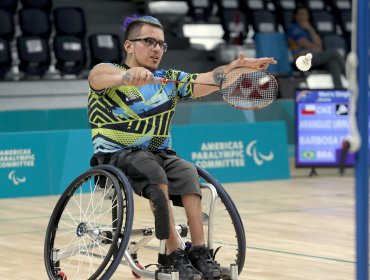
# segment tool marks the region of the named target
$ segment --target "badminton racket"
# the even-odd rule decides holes
[[[219,88],[219,92],[223,97],[224,101],[225,101],[232,106],[238,109],[245,110],[257,110],[265,107],[271,104],[276,99],[278,92],[278,84],[275,77],[263,71],[251,68],[236,68],[225,74],[220,84],[214,84],[195,82],[188,82],[156,77],[153,78],[153,83],[167,83],[188,84],[214,86]],[[127,73],[123,79],[129,80],[129,77]]]

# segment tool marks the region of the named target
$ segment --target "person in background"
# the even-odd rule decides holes
[[[225,40],[233,45],[239,45],[239,46],[243,45],[244,40],[248,37],[245,31],[245,26],[241,12],[237,9],[234,14],[234,20],[229,22],[228,25],[229,32],[226,34],[225,32],[224,38]]]
[[[171,148],[171,136],[170,131],[171,121],[178,101],[190,98],[198,98],[217,91],[218,86],[166,83],[154,82],[154,77],[166,78],[179,81],[219,84],[225,74],[237,67],[249,67],[266,69],[270,63],[277,63],[273,58],[245,58],[243,54],[237,59],[228,64],[205,73],[189,73],[177,70],[158,70],[159,64],[167,48],[162,25],[156,18],[149,16],[134,16],[126,19],[124,23],[125,34],[123,46],[127,57],[123,65],[104,63],[96,65],[90,72],[88,79],[90,89],[88,103],[89,122],[92,128],[92,141],[95,152],[90,165],[103,164],[112,164],[121,169],[130,179],[133,189],[136,193],[150,200],[155,219],[156,235],[159,240],[166,240],[166,254],[159,257],[160,264],[178,270],[181,280],[219,279],[222,275],[221,268],[213,259],[205,243],[201,214],[201,194],[196,167],[193,164],[182,159]],[[171,210],[168,204],[170,198],[175,205],[182,205],[185,209],[191,236],[191,247],[184,250],[178,240]],[[188,139],[183,139],[185,144]]]
[[[345,75],[345,66],[344,59],[337,50],[332,50],[324,49],[321,38],[313,26],[310,19],[309,10],[304,6],[297,6],[293,13],[293,22],[289,27],[287,33],[289,46],[291,50],[294,61],[300,56],[311,52],[313,56],[312,63],[312,69],[323,68],[327,70],[332,75],[334,87],[337,88],[343,88],[341,77],[341,75]]]

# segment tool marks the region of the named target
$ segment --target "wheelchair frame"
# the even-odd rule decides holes
[[[44,247],[44,258],[46,270],[49,278],[54,280],[81,279],[110,279],[120,264],[128,265],[131,269],[134,277],[138,278],[142,276],[154,279],[175,280],[179,279],[179,272],[157,265],[157,270],[148,269],[150,265],[142,266],[138,260],[138,251],[144,247],[155,238],[155,228],[147,228],[133,229],[134,204],[133,193],[129,180],[121,170],[111,165],[99,165],[88,170],[79,176],[68,186],[59,199],[50,218],[46,233]],[[220,263],[223,273],[222,279],[236,280],[243,269],[246,252],[246,242],[243,224],[238,212],[232,200],[219,182],[203,169],[197,167],[201,185],[202,192],[208,191],[207,198],[209,198],[208,211],[203,213],[205,227],[207,227],[206,236],[207,245],[217,262],[224,261],[229,261],[228,266],[224,263]],[[230,243],[222,238],[215,240],[217,218],[222,219],[222,226],[226,218],[226,224],[231,222],[235,234],[229,234],[232,238]],[[186,241],[188,229],[186,222],[176,226],[178,237],[184,248],[188,245]],[[160,240],[158,257],[165,254],[165,240]],[[216,258],[216,253],[221,249],[222,253],[220,260]],[[94,260],[101,260],[101,265],[97,264]],[[84,200],[85,196],[90,196],[89,200]],[[133,242],[132,238],[141,238]],[[222,211],[218,212],[219,204]],[[221,246],[215,248],[216,244]]]

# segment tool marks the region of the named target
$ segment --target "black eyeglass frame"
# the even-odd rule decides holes
[[[145,42],[145,43],[147,47],[151,47],[155,48],[158,44],[163,51],[164,52],[166,52],[168,47],[167,43],[163,41],[158,41],[155,39],[151,37],[143,37],[145,38],[127,39],[127,40],[132,42],[141,41]],[[151,44],[150,42],[151,40]]]

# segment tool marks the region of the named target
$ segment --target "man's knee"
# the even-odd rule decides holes
[[[198,181],[198,172],[194,164],[185,161],[182,163],[181,170],[178,170],[178,174],[182,174],[181,175],[182,178],[186,178],[186,180],[189,180]]]

